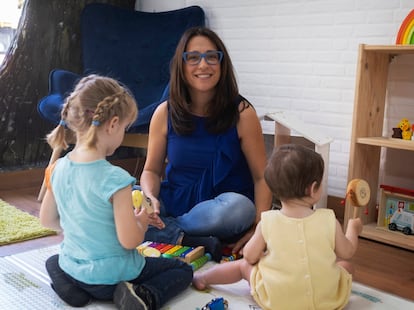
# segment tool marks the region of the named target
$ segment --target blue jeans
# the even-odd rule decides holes
[[[227,192],[219,195],[213,199],[204,201],[199,203],[186,213],[175,218],[166,215],[163,203],[161,200],[160,218],[164,221],[166,227],[161,230],[150,225],[145,236],[145,240],[160,242],[171,244],[178,244],[179,239],[185,234],[196,236],[214,236],[222,240],[230,239],[240,235],[249,229],[254,222],[256,214],[255,206],[251,200],[243,195],[232,192]]]
[[[150,290],[155,297],[156,309],[158,309],[162,306],[169,300],[188,288],[191,283],[193,276],[193,271],[192,266],[177,259],[167,258],[156,258],[146,257],[146,264],[140,275],[135,280],[129,281],[132,283],[141,285]]]
[[[156,258],[146,257],[146,263],[139,276],[135,279],[128,281],[143,286],[153,294],[157,310],[170,299],[183,291],[190,285],[193,275],[192,267],[188,264],[177,259],[165,258]],[[58,255],[52,255],[46,262],[46,268],[51,279],[53,288],[60,298],[70,305],[78,307],[87,305],[92,298],[99,300],[112,300],[116,285],[93,285],[84,283],[73,278],[62,270],[58,263]]]

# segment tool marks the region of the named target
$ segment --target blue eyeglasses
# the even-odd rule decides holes
[[[208,51],[205,53],[201,53],[196,51],[193,51],[189,52],[184,52],[182,57],[186,64],[193,65],[198,65],[201,61],[204,58],[208,65],[214,65],[219,64],[222,60],[223,56],[223,52],[219,51]]]

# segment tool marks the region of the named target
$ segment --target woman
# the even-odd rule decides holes
[[[145,194],[152,200],[156,213],[150,220],[152,224],[146,234],[146,240],[193,246],[203,245],[216,261],[221,259],[221,242],[229,244],[234,253],[239,252],[252,235],[256,225],[259,221],[261,212],[269,209],[271,205],[272,195],[264,180],[264,170],[266,163],[266,153],[260,123],[255,110],[249,102],[239,95],[233,67],[227,51],[221,39],[211,29],[195,27],[188,30],[184,33],[177,47],[171,66],[170,95],[168,101],[161,104],[154,113],[150,125],[147,158],[140,181],[140,185]],[[165,179],[162,180],[166,161]]]

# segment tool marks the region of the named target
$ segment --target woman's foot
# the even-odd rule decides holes
[[[184,235],[184,236],[181,243],[185,246],[195,247],[200,246],[204,246],[205,250],[206,253],[210,253],[212,257],[213,260],[219,263],[222,257],[222,245],[220,241],[217,237],[209,236],[210,237]]]

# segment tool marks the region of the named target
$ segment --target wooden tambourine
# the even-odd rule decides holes
[[[359,179],[354,179],[349,182],[347,189],[347,199],[350,199],[351,204],[354,208],[353,218],[356,218],[360,216],[360,208],[365,206],[369,203],[370,197],[370,189],[369,185],[365,180]]]

